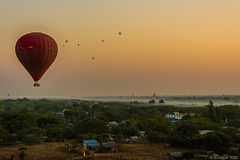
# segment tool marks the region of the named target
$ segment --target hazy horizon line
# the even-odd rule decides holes
[[[195,97],[208,96],[212,97],[210,96],[240,96],[240,94],[190,94],[192,95],[184,94],[174,94],[172,95],[154,95],[156,96],[150,95],[107,95],[91,96],[37,96],[21,95],[12,95],[0,96],[0,98],[73,98],[71,99],[78,98],[91,98],[112,97]]]

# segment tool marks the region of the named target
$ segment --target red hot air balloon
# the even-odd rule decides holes
[[[56,58],[58,50],[57,44],[53,38],[45,34],[36,32],[34,32],[21,36],[23,37],[19,38],[16,44],[15,49],[17,57],[21,63],[29,73],[32,77],[35,83],[34,84],[35,88],[36,87],[40,85],[36,81],[40,80],[43,75],[51,65],[54,61]]]

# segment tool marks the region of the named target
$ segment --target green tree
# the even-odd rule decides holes
[[[124,127],[122,133],[127,137],[134,136],[138,136],[139,134],[139,129],[135,126],[131,126],[133,125],[126,127]]]
[[[111,133],[114,134],[120,134],[121,132],[121,126],[119,125],[117,126],[112,126],[111,129]]]
[[[166,138],[166,142],[170,144],[171,146],[180,147],[191,147],[192,145],[192,139],[200,134],[198,128],[192,123],[186,122],[178,126],[173,130],[168,135]]]
[[[27,147],[23,146],[20,146],[18,149],[19,152],[18,155],[21,160],[25,160],[24,159],[26,155],[25,151],[27,150]]]
[[[67,121],[71,123],[75,123],[74,124],[79,120],[81,120],[85,118],[89,117],[86,113],[76,108],[70,110],[66,110],[64,113],[64,116]]]
[[[97,135],[96,135],[92,133],[85,133],[83,134],[79,134],[77,135],[77,139],[75,139],[79,142],[83,142],[81,141],[86,140],[97,139]]]
[[[226,117],[224,108],[220,107],[216,107],[215,110],[216,114],[217,122],[219,122],[223,120],[224,122],[225,119],[225,115]]]
[[[1,138],[4,144],[10,142],[14,142],[15,141],[15,137],[12,136],[8,131],[4,129],[0,126],[0,140]]]
[[[208,107],[208,111],[207,115],[208,113],[208,118],[212,120],[213,122],[217,122],[217,120],[216,111],[214,106],[211,100],[210,103],[207,107]]]
[[[31,127],[30,129],[29,127],[28,134],[33,134],[37,136],[37,137],[44,136],[47,134],[47,130],[45,129],[40,128],[36,127]]]
[[[3,139],[0,138],[0,148],[3,144]]]
[[[11,133],[15,133],[17,131],[22,129],[22,122],[20,120],[14,119],[12,119],[10,120],[5,123],[4,128],[5,128]]]
[[[219,130],[220,128],[219,124],[216,123],[212,121],[208,118],[198,117],[196,118],[195,116],[193,119],[192,117],[189,121],[195,125],[199,130]]]
[[[17,140],[21,140],[26,137],[29,130],[30,129],[23,129],[16,132],[16,134]]]
[[[232,147],[233,146],[233,142],[231,137],[228,135],[221,132],[211,132],[213,133],[209,133],[203,136],[202,141],[203,146],[204,144],[205,149],[210,150],[212,150],[218,153],[226,153],[228,148]]]
[[[103,117],[107,118],[107,121],[114,121],[121,122],[119,121],[123,120],[122,114],[121,116],[119,113],[114,113],[109,110],[105,110],[104,112],[99,113],[99,117]]]
[[[158,123],[155,125],[154,126],[152,129],[154,131],[160,132],[161,133],[168,134],[170,131],[170,125],[162,123]]]
[[[82,120],[76,125],[75,130],[76,134],[90,133],[99,134],[103,133],[107,133],[109,132],[109,128],[107,127],[107,123],[103,121],[96,118],[87,118]]]
[[[101,133],[100,135],[97,135],[97,141],[100,142],[106,142],[110,140],[109,134],[105,133]]]
[[[222,132],[230,136],[231,136],[232,139],[234,143],[240,143],[240,133],[239,129],[235,128],[230,127],[232,128],[227,128],[222,130]]]
[[[166,136],[164,133],[161,133],[157,131],[150,131],[148,135],[147,134],[147,139],[151,142],[159,143],[163,143]]]
[[[27,136],[26,137],[22,139],[22,142],[26,144],[27,145],[35,144],[40,142],[40,141],[37,137],[33,137]]]
[[[177,131],[179,135],[180,133],[181,137],[185,138],[190,139],[194,136],[197,135],[199,135],[199,131],[197,127],[192,123],[185,123],[181,124],[181,125],[177,127]]]
[[[61,138],[59,139],[63,138],[64,130],[63,128],[59,127],[52,127],[54,128],[49,128],[48,131],[48,136],[54,138]]]
[[[171,146],[176,147],[186,147],[186,140],[181,137],[181,136],[177,134],[173,134],[169,136],[168,136],[166,140],[166,142],[170,144]]]
[[[228,125],[233,127],[240,128],[240,118],[236,118],[238,119],[233,119],[229,120]]]
[[[113,136],[113,139],[118,142],[119,142],[126,137],[122,134],[117,134]]]

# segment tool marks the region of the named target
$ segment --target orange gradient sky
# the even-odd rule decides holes
[[[9,93],[14,96],[92,96],[125,95],[151,95],[155,91],[157,95],[232,94],[240,94],[240,88],[240,23],[239,19],[240,13],[240,0],[234,0],[229,1],[223,0],[200,1],[182,0],[75,0],[2,0],[0,4],[0,76],[0,96],[5,96]],[[34,89],[32,78],[19,62],[15,53],[15,42],[24,34],[37,31],[48,34],[56,40],[59,50],[56,60],[39,82],[42,87]],[[117,32],[123,32],[120,37]],[[104,44],[100,41],[104,39]],[[65,40],[69,41],[66,45]],[[95,60],[90,59],[94,56]]]

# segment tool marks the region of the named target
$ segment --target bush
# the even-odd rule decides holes
[[[165,134],[161,133],[157,131],[153,131],[149,132],[149,133],[147,137],[147,139],[151,142],[160,143],[164,142],[165,136],[166,138]]]
[[[187,160],[192,159],[194,159],[195,158],[194,153],[190,152],[184,152],[183,155],[183,157],[187,159]]]
[[[21,141],[24,143],[28,145],[39,143],[41,141],[36,137],[31,137],[27,136]]]
[[[100,145],[102,146],[97,146],[95,152],[98,153],[103,153],[107,151],[107,150],[104,146]]]
[[[228,135],[221,132],[212,132],[207,134],[202,137],[202,144],[206,150],[212,150],[218,153],[226,153],[227,149],[233,146],[233,142],[231,136]]]

